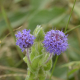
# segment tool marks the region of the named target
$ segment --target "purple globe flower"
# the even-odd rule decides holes
[[[15,35],[17,39],[16,44],[17,45],[21,48],[22,52],[27,48],[29,48],[33,45],[35,37],[34,36],[30,34],[30,30],[27,31],[25,28],[23,31],[22,29],[22,34],[19,30],[19,33],[18,31],[16,35],[15,33]]]
[[[68,40],[67,42],[68,38],[67,40],[67,35],[64,35],[66,34],[61,31],[57,30],[52,30],[48,32],[47,33],[45,36],[43,43],[46,50],[46,51],[50,53],[54,53],[55,56],[55,54],[60,55],[62,51],[63,53],[68,47]]]

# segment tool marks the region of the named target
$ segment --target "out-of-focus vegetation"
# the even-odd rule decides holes
[[[22,54],[18,48],[16,48],[16,46],[14,38],[10,33],[10,25],[12,28],[12,30],[15,35],[16,31],[20,31],[25,28],[30,29],[31,29],[32,33],[33,31],[37,25],[41,25],[44,28],[45,32],[55,28],[61,30],[65,31],[64,30],[67,24],[71,11],[71,10],[73,6],[74,0],[0,0],[0,80],[24,80],[27,71],[26,66],[28,66],[24,63],[22,58],[25,54],[25,51],[22,56]],[[80,29],[79,27],[68,33],[68,37],[69,47],[66,52],[61,54],[59,57],[58,62],[54,71],[54,73],[52,79],[53,80],[80,80],[80,44]],[[80,25],[80,0],[76,0],[76,2],[67,30],[69,30]],[[7,16],[7,20],[8,22],[5,21],[5,14],[2,13],[5,13],[6,11]],[[55,60],[55,55],[53,58],[53,64]],[[4,11],[5,9],[5,12]]]

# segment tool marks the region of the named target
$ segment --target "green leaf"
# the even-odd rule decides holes
[[[41,41],[44,40],[44,32],[41,26],[40,25],[36,25],[38,26],[36,27],[33,33],[36,38],[35,40],[37,41]]]
[[[36,48],[35,42],[34,44],[31,48],[31,52],[30,57],[31,61],[36,57],[34,56],[38,56],[39,53],[37,49]]]
[[[31,75],[29,76],[28,74],[25,80],[35,80],[34,78],[34,74],[32,77]]]
[[[36,49],[37,49],[39,54],[44,54],[42,50],[43,50],[43,46],[41,42],[37,42],[36,45]]]
[[[44,67],[40,67],[39,71],[37,77],[38,75],[39,80],[45,80],[46,74],[46,73],[43,68]]]
[[[23,59],[27,64],[27,58],[26,55]]]
[[[39,62],[39,65],[42,66],[45,71],[47,71],[51,69],[52,65],[52,58],[46,63],[45,63],[49,57],[49,54],[47,54],[43,53],[43,55]]]
[[[39,66],[39,62],[42,56],[43,55],[38,55],[40,56],[36,56],[33,60],[32,63],[32,67],[36,70],[37,70]]]
[[[51,59],[47,62],[49,63],[44,64],[44,66],[43,66],[45,71],[47,71],[51,69],[52,65],[52,59]]]
[[[30,74],[28,78],[25,79],[28,80],[35,80],[36,73],[35,75],[35,73],[31,73],[30,71]]]
[[[37,25],[37,26],[34,31],[33,34],[35,37],[39,35],[38,34],[41,28],[41,25]]]
[[[22,59],[27,63],[27,64],[30,71],[32,72],[36,71],[33,69],[33,67],[29,62],[26,56]]]
[[[28,80],[29,76],[28,74],[27,77],[26,76],[25,80]]]

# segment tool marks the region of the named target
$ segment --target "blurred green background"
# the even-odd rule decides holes
[[[25,52],[23,53],[20,51],[18,47],[16,47],[14,36],[14,35],[17,31],[21,31],[21,30],[26,28],[31,30],[33,32],[37,25],[41,25],[43,28],[45,32],[46,32],[52,29],[57,29],[62,30],[64,31],[68,21],[71,11],[73,6],[74,0],[0,0],[0,80],[24,80],[27,72],[26,66],[27,67],[26,63],[24,63],[23,59],[22,59],[25,54]],[[76,28],[76,29],[68,33],[68,37],[69,47],[66,52],[65,52],[60,55],[56,66],[54,72],[52,79],[53,80],[80,80],[80,28]],[[67,30],[69,30],[78,26],[79,24],[80,26],[80,0],[76,0],[76,2]],[[56,56],[54,56],[53,59],[53,63],[54,63]],[[45,80],[48,80],[48,76],[47,79]],[[10,33],[11,31],[11,35]]]

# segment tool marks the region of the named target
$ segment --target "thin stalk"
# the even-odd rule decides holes
[[[15,41],[16,41],[16,37],[15,36],[12,28],[10,22],[8,18],[5,10],[2,4],[0,2],[1,11],[5,21],[9,30]],[[18,47],[16,46],[17,49],[20,57],[23,58],[23,55]]]
[[[69,19],[64,32],[66,32],[67,28],[68,28],[68,24],[69,24],[72,13],[76,2],[76,0],[75,0],[73,6],[72,10],[71,11]]]
[[[11,34],[14,38],[16,40],[14,33],[9,20],[7,16],[6,12],[2,4],[1,7],[1,11],[5,21],[9,30]]]
[[[67,33],[79,27],[80,27],[80,25],[77,26],[65,32]]]
[[[54,64],[52,70],[51,74],[50,79],[51,80],[51,78],[53,74],[57,61],[59,56],[57,56]]]
[[[73,5],[71,13],[67,24],[65,29],[65,33],[67,33],[75,29],[76,28],[74,28],[70,30],[66,31],[68,27],[69,22],[73,11],[76,1],[77,0],[75,0]],[[68,80],[68,74],[67,76],[67,80]]]
[[[26,55],[30,64],[31,64],[31,61],[29,55],[29,51],[27,47],[26,51]]]

